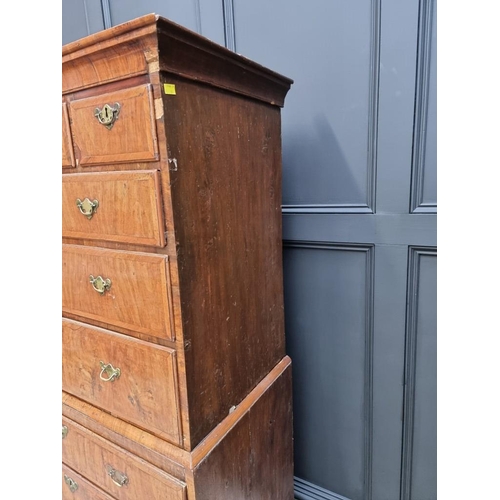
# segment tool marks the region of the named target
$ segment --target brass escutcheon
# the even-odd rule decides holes
[[[100,373],[100,379],[105,382],[112,382],[118,378],[120,376],[121,372],[120,368],[115,368],[109,363],[105,363],[102,361],[100,361],[101,372]],[[108,378],[106,378],[102,375],[106,374]]]
[[[66,475],[64,475],[64,478],[65,482],[68,486],[71,492],[75,492],[78,488],[78,485],[73,479]]]
[[[99,205],[98,199],[92,201],[88,198],[86,198],[82,201],[79,199],[76,200],[76,204],[82,214],[86,216],[90,220],[96,212]]]
[[[115,484],[120,487],[126,486],[128,483],[128,478],[126,474],[122,472],[115,470],[111,465],[107,465],[106,468],[107,473]]]
[[[62,439],[63,439],[67,436],[68,432],[68,430],[67,426],[63,425],[62,428]]]
[[[105,104],[101,109],[97,108],[95,109],[94,114],[98,120],[100,124],[104,125],[109,131],[112,128],[115,122],[118,117],[121,107],[119,103],[115,103],[114,107],[109,105],[110,104]]]
[[[94,290],[98,292],[99,294],[103,295],[106,291],[110,289],[111,285],[111,281],[108,277],[108,279],[104,279],[100,276],[97,276],[95,279],[93,275],[89,275],[89,280]]]

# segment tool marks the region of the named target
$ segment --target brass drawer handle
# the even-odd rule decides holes
[[[65,482],[68,486],[71,492],[75,492],[78,488],[78,484],[71,478],[65,474],[64,476],[64,480]]]
[[[100,361],[101,370],[100,375],[100,379],[105,382],[112,382],[118,378],[119,378],[121,372],[120,368],[115,368],[109,363],[107,363],[107,364],[102,361]],[[107,378],[102,375],[106,374]]]
[[[107,473],[110,477],[111,479],[117,486],[122,487],[127,485],[129,480],[126,474],[116,470],[110,465],[106,466]]]
[[[121,107],[120,103],[115,103],[114,107],[109,105],[110,104],[105,104],[101,109],[97,108],[95,109],[94,114],[98,120],[100,124],[104,125],[109,131],[112,128],[115,122],[118,117]]]
[[[95,279],[93,275],[89,275],[89,280],[92,286],[95,291],[102,295],[108,290],[110,289],[111,285],[111,281],[109,278],[104,280],[101,276],[97,276]]]
[[[63,439],[67,436],[68,432],[68,430],[67,426],[63,425],[62,428],[62,439]]]
[[[96,212],[99,205],[98,199],[92,201],[88,199],[90,198],[86,198],[82,201],[79,199],[76,200],[76,204],[82,214],[90,220]]]

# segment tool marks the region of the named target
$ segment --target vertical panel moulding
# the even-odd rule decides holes
[[[366,288],[365,292],[366,300],[366,319],[365,366],[365,425],[364,432],[365,450],[364,461],[365,465],[364,472],[365,476],[364,479],[365,489],[364,500],[372,500],[372,485],[373,431],[373,359],[374,355],[373,342],[373,337],[374,323],[373,319],[374,309],[374,289],[375,259],[374,246],[365,247],[366,257]]]
[[[113,26],[111,18],[110,1],[111,0],[101,0],[101,4],[103,19],[104,28],[107,29],[112,27]]]
[[[432,32],[434,0],[420,0],[419,4],[418,25],[417,58],[415,102],[413,136],[412,167],[410,213],[421,212],[436,212],[436,205],[429,206],[423,205],[423,195],[424,165],[426,145],[426,131],[428,115],[429,89],[432,41]]]
[[[372,0],[371,11],[371,33],[370,64],[369,109],[367,157],[367,206],[373,214],[376,212],[376,183],[377,161],[378,121],[379,99],[380,61],[381,16],[381,0]]]
[[[401,491],[400,500],[410,500],[411,496],[413,441],[413,433],[415,402],[415,386],[417,341],[417,323],[419,284],[420,259],[422,255],[436,255],[436,248],[409,247],[408,270],[407,305],[406,335],[405,358],[403,414],[403,439],[401,469]]]
[[[200,34],[202,34],[202,26],[201,9],[200,0],[193,0],[194,4],[196,31]]]
[[[283,213],[291,214],[312,213],[364,213],[371,214],[376,212],[376,190],[378,125],[379,99],[380,61],[381,29],[381,0],[371,0],[370,29],[370,46],[369,79],[368,113],[367,130],[366,197],[366,203],[326,204],[303,204],[299,205],[291,204],[281,206]],[[233,0],[223,0],[226,41],[231,35],[235,40]],[[230,24],[226,14],[230,10],[231,22]]]
[[[234,12],[234,5],[233,0],[222,0],[223,8],[224,29],[224,33],[225,45],[231,51],[236,52],[236,37],[235,33]]]
[[[196,0],[196,16],[200,16],[196,19],[197,26],[199,27],[199,33],[205,37],[223,46],[225,45],[224,9],[224,5],[222,0]]]
[[[374,303],[375,247],[371,245],[340,245],[332,243],[305,241],[297,241],[285,240],[283,244],[284,248],[296,248],[329,250],[352,251],[365,253],[366,262],[365,313],[366,320],[365,329],[364,376],[364,451],[363,455],[364,471],[364,485],[363,500],[372,500],[372,459],[373,437],[373,335],[374,323],[373,319]],[[330,492],[319,487],[300,478],[296,477],[294,479],[297,498],[303,500],[319,498],[329,498],[343,500],[350,500],[336,493]],[[318,492],[326,496],[315,497]]]
[[[87,5],[86,0],[83,0],[83,4],[85,17],[85,21],[88,35],[89,35],[92,33],[91,31],[89,18]]]

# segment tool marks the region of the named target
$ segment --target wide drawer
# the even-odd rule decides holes
[[[130,252],[75,245],[63,245],[62,256],[62,311],[130,330],[147,335],[159,338],[173,339],[173,331],[171,327],[170,302],[170,280],[167,256],[134,252]]]
[[[77,152],[80,165],[88,165],[117,162],[124,162],[153,160],[158,158],[155,119],[151,85],[147,84],[127,89],[76,100],[70,102],[69,106],[74,143]]]
[[[114,500],[113,498],[95,486],[70,468],[62,464],[62,500]]]
[[[177,391],[175,354],[174,350],[71,320],[63,319],[62,352],[63,357],[62,378],[63,390],[70,393],[115,415],[176,444],[180,444],[180,430]]]
[[[165,246],[165,230],[161,204],[159,171],[154,170],[149,171],[133,171],[68,174],[62,175],[62,237],[82,238],[160,246]]]
[[[68,114],[67,107],[66,103],[62,103],[62,167],[74,167],[75,163],[73,149],[69,124],[69,119]]]
[[[67,431],[62,443],[62,460],[67,465],[118,500],[186,500],[186,487],[184,483],[138,457],[110,442],[67,418],[63,417],[63,424]]]

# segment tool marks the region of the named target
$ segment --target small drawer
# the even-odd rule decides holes
[[[71,137],[67,106],[65,102],[62,105],[62,167],[75,167],[75,162]]]
[[[98,488],[71,469],[63,464],[62,469],[62,500],[114,500],[113,498]]]
[[[111,250],[86,246],[72,245],[63,245],[62,258],[62,311],[155,337],[173,340],[170,309],[170,280],[167,256],[134,252]]]
[[[67,433],[62,442],[62,461],[69,467],[116,499],[121,500],[155,499],[168,500],[186,500],[186,484],[125,450],[72,421],[63,417],[63,425],[67,427]]]
[[[148,171],[133,171],[68,174],[62,175],[62,237],[90,239],[140,244],[163,247],[165,243],[165,229],[161,203],[160,174],[155,170]]]
[[[64,362],[62,369],[62,380],[63,390],[107,411],[116,416],[139,426],[175,444],[180,445],[180,428],[177,394],[175,351],[167,348],[71,320],[63,319],[62,351]]]
[[[71,101],[69,105],[74,143],[80,165],[91,165],[107,163],[156,160],[158,157],[155,119],[151,84],[136,87],[82,99]]]

